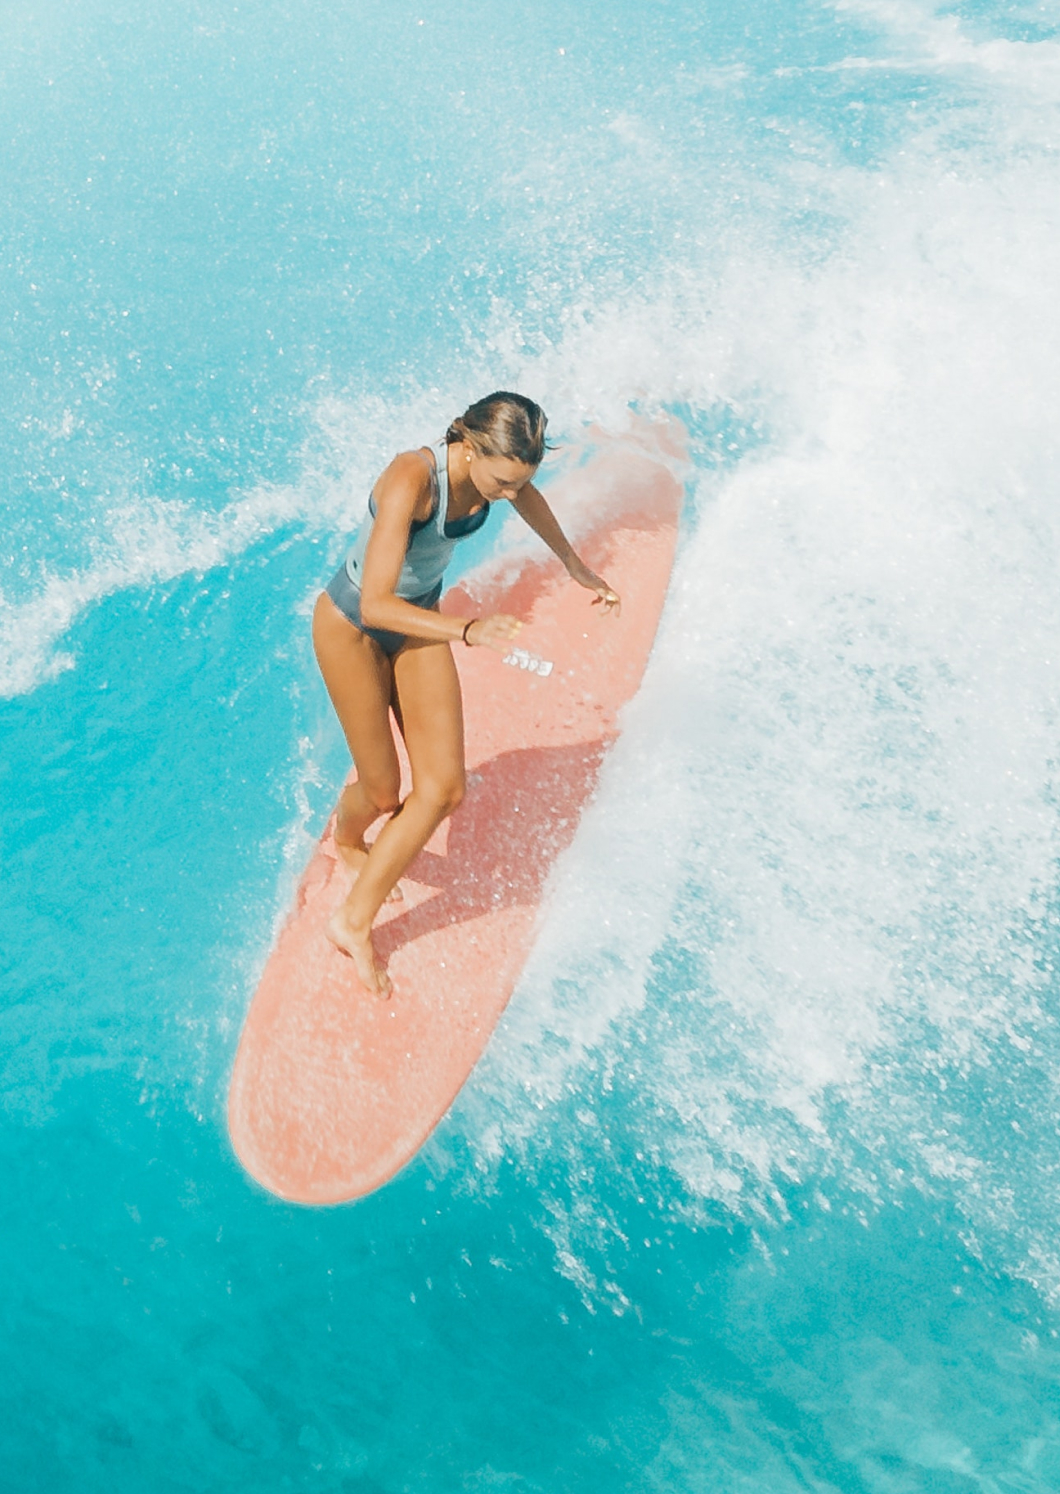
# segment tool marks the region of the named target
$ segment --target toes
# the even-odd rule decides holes
[[[352,960],[359,978],[366,989],[384,999],[388,999],[392,989],[391,981],[385,970],[376,965],[370,946],[368,950],[362,948],[359,941],[353,939],[342,921],[336,916],[327,924],[325,932],[328,939],[340,952]]]

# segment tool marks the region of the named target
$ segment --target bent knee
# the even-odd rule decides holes
[[[401,803],[399,781],[374,780],[359,778],[352,787],[358,790],[365,808],[374,812],[376,817],[395,814]]]
[[[399,786],[396,784],[391,786],[385,785],[378,785],[368,790],[366,796],[378,815],[391,815],[397,811],[401,803]]]
[[[450,815],[460,806],[465,794],[465,780],[462,774],[460,777],[431,782],[423,786],[421,791],[437,813],[444,817]]]

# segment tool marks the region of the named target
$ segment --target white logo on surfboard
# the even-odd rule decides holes
[[[550,675],[554,667],[553,662],[541,658],[519,648],[512,648],[509,653],[504,656],[503,663],[545,677]]]

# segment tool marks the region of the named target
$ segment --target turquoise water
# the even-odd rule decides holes
[[[808,3],[363,7],[330,0],[27,0],[0,8],[0,485],[0,792],[2,1468],[19,1494],[245,1491],[791,1494],[1035,1494],[1060,1488],[1060,1108],[1057,473],[1060,12],[1050,4]],[[225,1138],[225,1086],[249,992],[346,765],[308,649],[308,613],[389,452],[433,436],[467,399],[508,384],[543,401],[560,442],[665,417],[688,431],[686,530],[658,648],[592,807],[558,873],[534,958],[488,1055],[431,1144],[387,1190],[355,1206],[314,1212],[268,1198],[239,1171]]]

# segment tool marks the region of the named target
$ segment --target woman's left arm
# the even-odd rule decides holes
[[[614,611],[617,616],[621,610],[620,598],[604,580],[589,569],[575,552],[544,497],[532,483],[524,486],[512,501],[513,506],[524,520],[563,563],[573,580],[596,593],[593,605],[602,602],[606,612]]]

